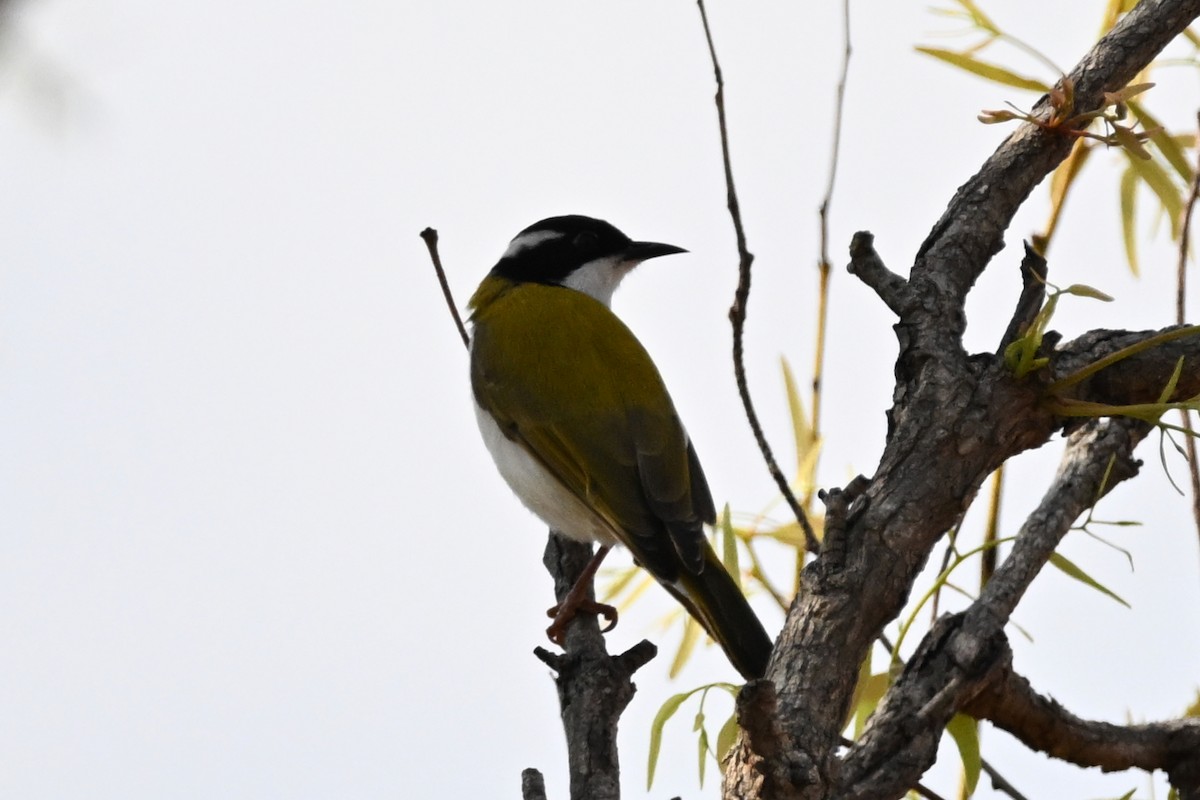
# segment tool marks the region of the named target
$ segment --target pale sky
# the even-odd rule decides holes
[[[652,262],[628,279],[613,304],[654,354],[698,449],[718,501],[750,516],[775,498],[734,393],[726,315],[736,278],[733,234],[726,214],[709,63],[693,2],[341,3],[120,0],[25,0],[0,28],[0,634],[0,793],[4,798],[518,798],[521,768],[543,769],[551,798],[568,797],[553,681],[531,652],[543,639],[552,587],[540,564],[545,532],[504,487],[476,433],[463,354],[417,232],[433,225],[460,305],[517,231],[545,216],[575,212],[605,218],[634,237],[681,244],[690,254]],[[842,166],[832,216],[833,283],[821,485],[872,472],[882,446],[896,348],[890,312],[842,268],[851,233],[868,228],[888,265],[902,273],[948,199],[1010,130],[976,122],[978,110],[1034,98],[953,71],[913,51],[913,44],[963,45],[935,34],[960,27],[916,3],[857,3]],[[726,76],[734,165],[756,269],[746,346],[752,389],[781,461],[792,461],[778,357],[810,376],[818,203],[824,186],[840,37],[839,3],[713,2],[709,12]],[[1121,722],[1177,716],[1200,685],[1200,555],[1187,501],[1169,487],[1152,438],[1143,448],[1144,475],[1103,502],[1097,517],[1145,524],[1103,531],[1135,559],[1074,533],[1061,551],[1130,602],[1130,611],[1052,570],[1039,578],[1016,618],[1035,641],[1010,630],[1018,669],[1081,716]],[[1117,154],[1098,153],[1051,253],[1051,281],[1097,285],[1117,302],[1065,301],[1053,325],[1069,338],[1091,327],[1159,328],[1173,320],[1173,249],[1165,240],[1145,243],[1140,281],[1124,265],[1115,195]],[[626,797],[716,797],[717,769],[698,790],[690,705],[669,725],[654,790],[644,794],[648,725],[667,695],[737,674],[711,649],[672,683],[665,676],[677,631],[661,636],[656,623],[672,604],[659,592],[627,610],[609,643],[617,651],[648,635],[664,653],[642,671],[621,731]],[[1003,733],[984,730],[984,755],[1031,797],[1150,795],[1141,776],[1085,773],[1027,753]],[[987,2],[999,20],[1068,69],[1093,41],[1103,3]],[[1019,216],[1002,251],[970,299],[969,347],[992,351],[1019,291],[1020,240],[1043,222],[1044,188]],[[1057,440],[1015,461],[1002,518],[1008,535],[1037,501],[1062,449]],[[1189,130],[1200,99],[1194,71],[1174,69],[1150,102],[1169,124]],[[952,795],[956,756],[947,748],[929,783]],[[770,632],[783,616],[756,597]],[[1181,460],[1167,453],[1175,480],[1187,480]],[[1023,71],[1054,79],[1008,51]]]

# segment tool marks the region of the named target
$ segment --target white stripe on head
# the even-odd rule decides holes
[[[503,259],[512,257],[543,242],[564,236],[561,232],[551,231],[533,231],[520,234],[512,240],[501,258]]]

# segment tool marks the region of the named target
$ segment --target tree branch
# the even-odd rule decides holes
[[[566,633],[563,654],[556,654],[538,646],[534,654],[555,671],[562,718],[567,741],[571,800],[618,800],[620,793],[620,773],[616,736],[619,717],[635,694],[632,674],[656,655],[656,647],[645,639],[619,656],[609,656],[597,617],[591,614],[579,614],[570,623]],[[551,532],[542,562],[554,578],[556,598],[561,603],[591,559],[592,547]]]
[[[918,294],[930,302],[924,308],[931,317],[951,315],[953,335],[960,336],[963,329],[962,304],[969,290],[990,260],[1003,246],[1003,233],[1034,187],[1068,155],[1075,138],[1025,122],[991,156],[980,171],[960,188],[920,249],[910,277]],[[1139,3],[1078,63],[1069,76],[1074,86],[1074,114],[1081,114],[1100,108],[1104,93],[1120,90],[1200,13],[1200,0],[1145,0]],[[1043,97],[1031,112],[1038,119],[1049,119],[1052,111],[1048,97]]]
[[[1012,658],[1003,630],[1013,610],[1078,517],[1116,484],[1137,474],[1138,463],[1131,458],[1133,449],[1150,427],[1131,420],[1097,420],[1073,435],[1051,488],[1018,533],[1011,552],[981,592],[980,597],[964,613],[941,618],[931,629],[873,716],[862,736],[844,759],[841,777],[844,787],[839,796],[849,798],[889,797],[904,792],[933,762],[942,731],[953,715]]]
[[[1025,678],[1006,668],[1000,678],[974,697],[964,710],[975,717],[988,720],[998,727],[1008,732],[1033,749],[1080,766],[1098,767],[1107,772],[1135,768],[1149,771],[1162,770],[1168,772],[1171,782],[1182,792],[1200,790],[1194,776],[1200,776],[1200,718],[1190,718],[1140,725],[1117,725],[1105,722],[1083,720],[1068,711],[1054,700],[1037,693]]]
[[[715,104],[717,108],[723,167],[727,191],[727,205],[734,228],[739,260],[739,279],[729,316],[733,331],[733,355],[735,379],[747,419],[769,472],[803,531],[808,551],[816,554],[820,549],[820,544],[804,511],[779,467],[761,425],[749,391],[744,362],[744,330],[751,284],[751,269],[754,257],[748,248],[732,171],[724,98],[724,83],[703,0],[696,0],[699,10],[716,82]]]
[[[991,471],[1017,453],[1044,444],[1064,422],[1043,406],[1045,378],[1035,374],[1018,381],[995,355],[968,356],[961,346],[966,293],[1003,243],[1002,235],[1027,194],[1068,154],[1073,138],[1032,125],[1021,125],[954,197],[917,255],[905,292],[895,279],[872,282],[872,288],[888,285],[901,321],[895,328],[900,350],[886,449],[865,493],[865,510],[846,527],[844,564],[827,564],[821,557],[804,569],[802,589],[793,603],[767,676],[776,686],[780,723],[802,756],[816,765],[816,782],[796,788],[803,796],[825,796],[839,769],[836,747],[850,705],[859,664],[885,624],[899,613],[932,548],[968,504]],[[1104,92],[1119,89],[1200,13],[1200,0],[1143,0],[1070,73],[1075,86],[1075,115],[1099,108]],[[937,669],[942,682],[933,693],[917,692],[896,704],[894,762],[928,763],[900,731],[914,719],[929,724],[952,713],[963,691],[998,654],[996,640],[971,638]],[[841,786],[867,786],[887,758],[868,741]],[[726,770],[732,784],[752,765],[749,747],[737,747]],[[890,792],[903,792],[920,772],[906,770],[905,781],[883,780]],[[1035,113],[1049,115],[1049,102],[1043,99]],[[946,679],[959,674],[961,685]]]

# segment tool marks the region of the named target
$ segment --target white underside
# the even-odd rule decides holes
[[[608,545],[616,544],[617,540],[603,520],[564,486],[544,467],[521,446],[505,437],[493,417],[476,402],[474,404],[477,420],[484,442],[502,476],[523,504],[551,528],[575,540],[585,542],[597,542]]]

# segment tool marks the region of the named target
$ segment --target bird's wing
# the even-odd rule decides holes
[[[704,564],[703,522],[714,519],[713,502],[700,465],[652,359],[629,330],[611,313],[577,305],[597,302],[572,290],[527,284],[512,294],[536,293],[540,296],[526,298],[520,313],[477,315],[472,354],[472,378],[477,401],[494,415],[507,437],[521,444],[565,486],[598,515],[640,562],[663,580],[675,581],[681,562],[689,571],[698,572]]]

